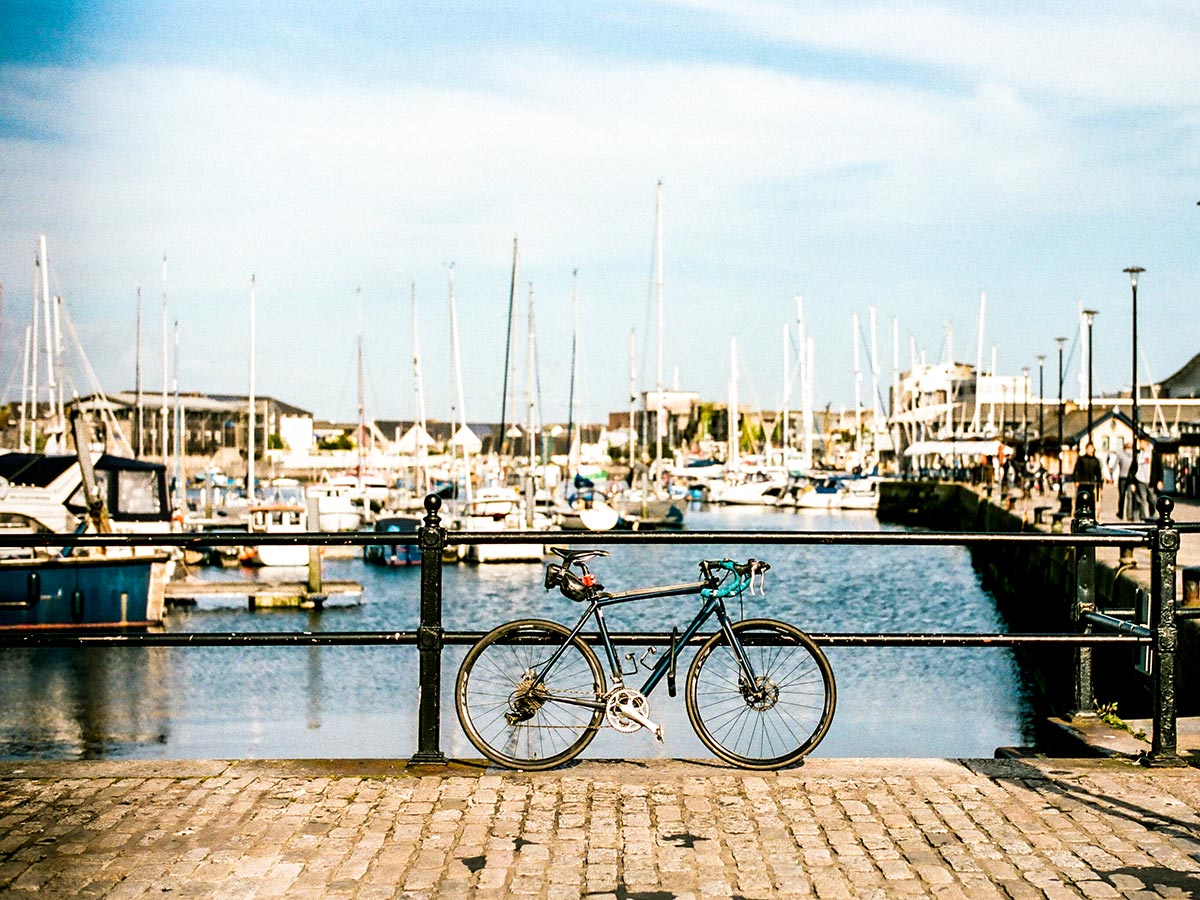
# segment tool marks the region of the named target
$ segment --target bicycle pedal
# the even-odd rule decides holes
[[[652,732],[660,743],[664,741],[663,731],[662,726],[655,723],[646,716],[632,703],[620,703],[617,708],[618,712],[624,717],[646,729]]]

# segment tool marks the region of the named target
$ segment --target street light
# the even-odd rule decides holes
[[[1092,444],[1093,414],[1093,329],[1094,319],[1098,311],[1086,308],[1083,312],[1087,326],[1088,348],[1087,415],[1087,442]]]
[[[1057,449],[1059,484],[1061,492],[1063,484],[1063,462],[1062,458],[1064,405],[1063,398],[1063,357],[1064,345],[1068,339],[1064,337],[1055,338],[1058,349],[1058,444]]]
[[[1131,397],[1132,405],[1133,451],[1136,456],[1139,431],[1137,353],[1137,289],[1139,275],[1144,272],[1144,268],[1133,266],[1123,270],[1130,277],[1132,292],[1132,380]]]

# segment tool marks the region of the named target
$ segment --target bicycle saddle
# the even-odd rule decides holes
[[[563,559],[565,564],[569,566],[576,563],[585,563],[589,560],[598,557],[606,557],[610,555],[608,551],[600,549],[574,550],[569,548],[559,547],[551,547],[552,551]]]

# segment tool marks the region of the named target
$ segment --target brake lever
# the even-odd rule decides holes
[[[752,560],[749,590],[751,596],[755,595],[755,576],[757,576],[758,582],[758,595],[765,596],[765,577],[766,571],[770,568],[768,564]]]

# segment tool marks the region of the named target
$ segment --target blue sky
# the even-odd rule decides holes
[[[371,413],[379,417],[412,416],[410,284],[416,284],[429,414],[447,416],[452,392],[446,264],[454,262],[468,417],[498,419],[512,240],[520,237],[520,308],[533,285],[541,390],[547,420],[566,419],[573,269],[577,270],[583,329],[580,394],[584,418],[596,422],[627,403],[629,329],[636,329],[641,388],[654,383],[652,276],[655,182],[664,179],[665,380],[724,399],[731,335],[740,339],[741,401],[772,410],[781,400],[782,332],[801,293],[816,346],[816,399],[839,406],[853,402],[851,314],[877,308],[882,377],[890,379],[892,318],[898,321],[905,367],[911,340],[933,360],[945,353],[948,322],[957,359],[974,362],[979,292],[988,292],[985,355],[1013,375],[1045,353],[1054,365],[1056,335],[1075,336],[1079,304],[1097,309],[1095,376],[1101,391],[1129,386],[1130,310],[1126,265],[1143,265],[1138,322],[1147,371],[1162,379],[1200,351],[1196,314],[1200,272],[1200,12],[1193,3],[1059,4],[951,3],[796,4],[774,0],[631,0],[627,2],[331,4],[121,3],[0,3],[0,375],[16,394],[38,234],[48,235],[52,293],[61,294],[105,390],[133,387],[135,284],[143,285],[145,388],[161,387],[161,257],[168,256],[168,318],[179,321],[181,390],[246,392],[249,275],[257,274],[258,389],[328,417],[354,417],[354,352],[361,285]]]

